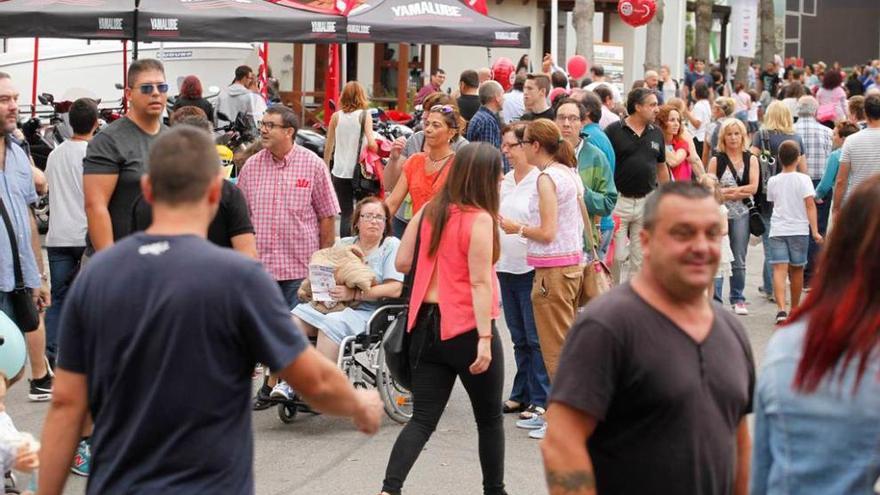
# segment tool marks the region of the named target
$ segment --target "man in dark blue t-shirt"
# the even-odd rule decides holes
[[[129,237],[95,256],[71,288],[61,321],[58,364],[53,401],[44,426],[40,493],[57,494],[62,491],[84,417],[89,411],[96,422],[92,442],[93,458],[87,493],[253,493],[253,443],[250,408],[251,374],[256,362],[262,362],[288,382],[315,408],[327,413],[351,417],[362,432],[375,433],[381,418],[381,404],[375,392],[356,392],[335,365],[318,354],[294,325],[279,288],[257,262],[208,242],[205,238],[222,193],[217,153],[207,132],[184,125],[158,137],[149,154],[149,174],[141,181],[145,199],[153,205],[154,221],[147,231]]]

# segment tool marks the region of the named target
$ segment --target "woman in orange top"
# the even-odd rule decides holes
[[[430,108],[425,125],[425,147],[428,151],[417,153],[411,156],[403,165],[403,172],[386,203],[393,217],[407,195],[411,195],[413,206],[413,214],[417,213],[442,188],[451,167],[455,153],[452,145],[459,133],[459,112],[453,105],[438,105]]]
[[[411,333],[409,353],[412,373],[413,417],[398,436],[389,459],[382,491],[382,495],[399,495],[409,472],[437,425],[456,381],[460,379],[469,395],[479,434],[479,456],[482,469],[484,495],[507,495],[504,486],[504,434],[502,413],[503,351],[494,321],[499,317],[499,286],[493,267],[499,256],[499,182],[502,178],[502,159],[497,149],[485,143],[472,143],[462,147],[458,153],[446,184],[433,201],[414,217],[407,227],[398,251],[396,269],[407,273],[415,263],[416,268],[409,302],[408,329]],[[419,240],[419,251],[414,253],[417,236]],[[466,493],[477,493],[476,488]]]

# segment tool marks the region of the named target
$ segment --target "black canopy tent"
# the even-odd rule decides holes
[[[380,0],[359,5],[348,15],[348,42],[389,43],[420,43],[467,46],[525,48],[530,48],[530,28],[513,24],[484,15],[472,9],[465,3],[459,0]]]
[[[337,43],[345,41],[346,20],[343,16],[307,11],[263,0],[140,0],[137,15],[137,41],[183,41],[196,42],[211,41],[244,42],[263,41],[272,42],[323,43]]]
[[[5,0],[0,2],[0,38],[39,37],[92,39],[132,39],[134,34],[134,22],[135,0]]]

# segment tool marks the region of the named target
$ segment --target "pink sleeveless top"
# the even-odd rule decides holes
[[[448,340],[472,330],[476,328],[468,262],[468,253],[473,223],[476,217],[482,210],[471,208],[461,208],[452,204],[436,256],[432,259],[428,254],[431,245],[432,227],[429,221],[423,221],[421,226],[418,262],[409,305],[408,322],[408,331],[412,330],[421,305],[427,293],[433,271],[437,268],[438,297],[441,316],[441,325],[440,334],[441,340]],[[496,319],[500,316],[498,280],[493,268],[492,285],[492,301],[491,318]]]

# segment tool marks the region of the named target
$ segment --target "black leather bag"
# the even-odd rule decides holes
[[[385,361],[390,373],[396,382],[409,390],[412,382],[412,370],[410,360],[410,348],[413,336],[407,330],[409,309],[400,312],[384,336],[383,346]],[[411,269],[405,277],[401,297],[409,303],[413,283],[417,268],[417,263],[420,247],[421,225],[423,218],[419,222]]]
[[[356,153],[357,153],[352,180],[352,190],[354,198],[358,201],[366,197],[379,195],[381,187],[380,181],[374,174],[370,174],[366,172],[364,163],[360,159],[361,149],[363,144],[366,114],[366,110],[363,109],[360,120],[360,135]]]
[[[9,237],[13,264],[15,287],[11,294],[11,298],[16,322],[22,332],[27,333],[37,330],[40,323],[39,311],[33,300],[32,294],[32,290],[24,285],[23,276],[20,261],[18,248],[12,223],[2,199],[0,199],[0,215],[3,219],[7,233]]]

